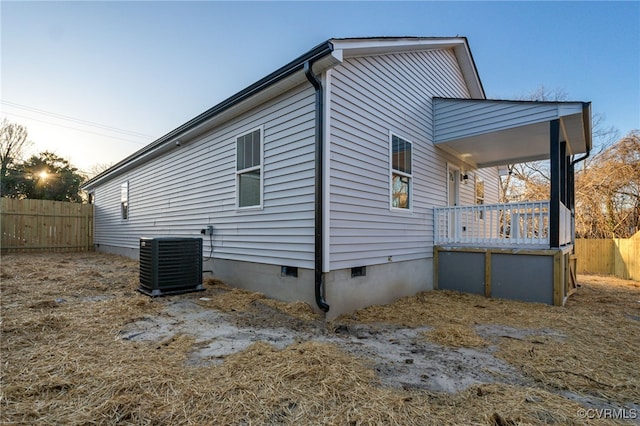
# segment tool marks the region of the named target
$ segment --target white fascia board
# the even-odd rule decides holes
[[[466,39],[462,37],[440,38],[401,38],[387,39],[383,38],[361,39],[331,39],[335,50],[341,50],[341,57],[349,58],[353,57],[372,56],[396,53],[437,49],[453,49],[455,55],[472,98],[477,99],[485,99],[486,97]]]
[[[486,99],[485,93],[473,59],[469,47],[466,42],[462,42],[454,47],[454,53],[468,88],[472,99]]]
[[[331,42],[336,50],[344,50],[343,57],[372,56],[400,52],[416,51],[432,49],[442,49],[454,47],[465,42],[463,38],[396,38],[392,39],[378,38],[372,38],[370,39],[332,39]]]

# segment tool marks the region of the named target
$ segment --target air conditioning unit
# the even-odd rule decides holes
[[[165,238],[140,238],[139,262],[140,266],[139,278],[140,284],[138,291],[153,297],[158,296],[204,290],[202,283],[202,238],[185,238],[167,237]]]

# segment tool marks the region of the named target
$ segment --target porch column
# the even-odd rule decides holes
[[[567,146],[566,141],[562,141],[560,144],[560,200],[564,205],[568,207],[568,179],[567,174],[568,170],[567,165],[567,159],[566,150]]]
[[[571,157],[567,157],[567,176],[568,204],[567,206],[571,212],[571,243],[575,245],[575,186],[574,165],[571,159]]]
[[[551,192],[549,214],[549,235],[551,248],[559,248],[560,214],[561,184],[562,186],[561,171],[561,166],[560,129],[559,120],[555,119],[550,122],[550,162]]]

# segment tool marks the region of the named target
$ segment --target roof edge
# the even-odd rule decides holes
[[[336,50],[345,50],[345,57],[353,57],[383,55],[392,52],[404,52],[419,51],[431,49],[449,49],[453,51],[470,94],[474,98],[485,98],[486,96],[468,41],[467,37],[457,35],[448,37],[416,37],[412,36],[394,37],[335,38],[330,39]]]
[[[112,166],[81,185],[81,190],[89,190],[99,182],[120,169],[127,164],[144,157],[159,149],[162,145],[177,140],[181,135],[230,108],[258,93],[264,89],[290,76],[303,68],[306,61],[315,61],[333,52],[334,48],[330,40],[326,40],[308,51],[249,86],[226,99],[190,120]]]
[[[586,107],[592,103],[589,101],[581,101],[577,100],[561,101],[543,100],[545,101],[537,100],[515,99],[500,99],[486,98],[482,99],[466,98],[446,97],[438,96],[434,96],[433,99],[436,100],[468,101],[476,101],[499,102],[524,103],[554,104],[581,104]]]
[[[90,179],[80,187],[84,190],[90,190],[102,181],[121,174],[140,162],[144,162],[167,151],[179,138],[203,125],[211,119],[256,95],[262,91],[302,70],[306,62],[315,61],[332,54],[340,59],[343,52],[370,54],[384,50],[388,53],[393,50],[419,50],[431,48],[443,48],[452,49],[460,66],[472,98],[487,99],[466,37],[461,36],[449,37],[420,37],[406,36],[399,37],[332,38],[323,42],[280,68],[221,102],[125,158],[101,173]]]

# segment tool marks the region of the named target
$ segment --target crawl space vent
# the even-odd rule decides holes
[[[165,238],[140,238],[140,284],[138,291],[153,297],[158,296],[204,290],[202,283],[202,238],[182,238],[169,237]]]

